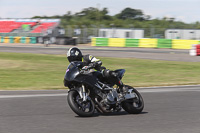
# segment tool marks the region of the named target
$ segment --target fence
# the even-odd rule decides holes
[[[140,29],[144,30],[144,38],[149,38],[166,39],[176,39],[193,40],[200,40],[200,34],[197,34],[197,30],[198,31],[200,32],[200,30],[198,29],[173,29],[159,28],[151,27],[151,26],[147,28],[136,28],[138,29],[131,28],[129,29],[133,31],[134,30]],[[78,40],[76,41],[79,43],[88,43],[86,42],[90,41],[91,37],[105,37],[100,34],[99,29],[102,29],[106,27],[101,27],[99,28],[95,26],[91,27],[81,26],[75,26],[71,25],[73,26],[68,26],[64,27],[66,31],[66,35],[70,37],[77,37]],[[129,37],[131,38],[136,38],[133,33],[133,35]],[[184,30],[184,31],[188,31],[190,33],[185,33],[181,32]],[[176,31],[176,33],[174,32],[165,32],[170,30],[171,31]],[[179,31],[182,34],[178,35]],[[122,28],[117,27],[120,29]],[[118,36],[117,38],[119,38]],[[194,32],[191,32],[192,31]]]
[[[185,38],[186,33],[183,34],[180,30],[176,29],[171,29],[173,32],[166,33],[164,33],[168,30],[164,28],[157,28],[149,26],[148,28],[139,28],[144,30],[144,38],[151,38],[164,39],[168,38],[169,39],[175,39],[196,40],[194,39],[199,40],[200,38],[200,34],[197,34],[198,29],[188,29],[189,33],[189,37]],[[106,27],[101,26],[100,28],[94,25],[87,27],[84,25],[79,26],[75,25],[64,25],[63,27],[65,30],[65,35],[68,37],[73,37],[77,38],[77,43],[79,44],[83,43],[84,44],[90,42],[92,37],[101,37],[103,36],[99,33],[99,29],[106,28]],[[3,37],[12,36],[24,36],[33,37],[44,36],[44,34],[42,33],[37,33],[22,32],[18,33],[0,33],[0,36],[5,36]],[[136,38],[133,33],[133,35],[129,37],[133,38]],[[129,28],[132,30],[134,30],[134,28]],[[180,31],[180,35],[179,37],[179,33]],[[114,26],[113,28],[115,28]],[[192,31],[194,32],[191,32]]]

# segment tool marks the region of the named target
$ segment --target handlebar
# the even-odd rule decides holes
[[[94,68],[91,66],[85,66],[81,69],[80,73],[84,73],[85,71],[89,71],[87,70]]]

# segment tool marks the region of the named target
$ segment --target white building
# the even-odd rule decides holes
[[[200,30],[196,29],[167,29],[165,32],[165,38],[168,39],[187,39],[191,40],[189,39],[196,40],[200,40]]]
[[[112,38],[144,38],[144,30],[142,29],[131,29],[115,28],[102,28],[100,29],[99,30],[99,37]]]

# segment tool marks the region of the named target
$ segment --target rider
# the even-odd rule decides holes
[[[103,75],[103,76],[108,78],[112,76],[117,77],[117,74],[113,71],[109,71],[111,70],[104,68],[106,67],[101,67],[102,63],[100,60],[101,59],[98,59],[93,56],[88,54],[86,55],[82,55],[82,52],[77,47],[73,47],[69,49],[67,53],[67,57],[69,62],[77,61],[81,61],[83,62],[83,66],[81,67],[91,67],[97,70],[98,71],[100,71]],[[123,85],[123,84],[119,78],[116,78],[117,80],[116,84],[119,86],[120,90],[121,91],[122,91]]]
[[[101,67],[102,63],[99,59],[97,59],[91,55],[87,54],[88,55],[82,55],[82,53],[77,47],[73,47],[69,49],[67,53],[67,57],[69,62],[77,61],[81,61],[83,62],[83,66],[81,67],[88,66],[93,67],[95,69],[99,71],[101,71]]]

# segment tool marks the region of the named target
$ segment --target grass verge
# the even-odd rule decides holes
[[[63,85],[63,80],[66,69],[69,64],[65,55],[50,55],[34,54],[12,53],[0,53],[0,90],[30,90],[53,89],[66,89]],[[191,85],[200,84],[200,75],[199,77],[200,69],[200,62],[186,62],[164,61],[152,60],[129,58],[113,58],[99,57],[102,61],[104,66],[111,70],[120,69],[126,69],[126,72],[123,81],[126,84],[137,87],[154,86],[179,85]]]

